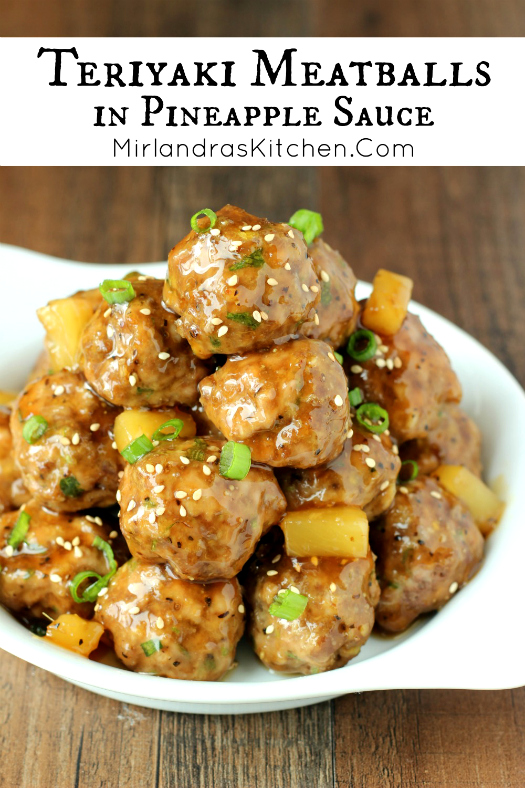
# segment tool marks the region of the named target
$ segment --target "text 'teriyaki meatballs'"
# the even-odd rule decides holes
[[[292,673],[312,674],[341,667],[358,654],[370,635],[374,622],[374,608],[379,598],[379,589],[375,577],[373,556],[370,551],[366,558],[352,559],[326,558],[291,558],[285,555],[281,539],[271,539],[261,544],[254,558],[245,570],[246,598],[249,612],[248,631],[253,641],[256,654],[266,666],[274,670]],[[291,593],[298,593],[303,597],[304,611],[292,620],[269,613],[271,605]]]
[[[463,465],[480,478],[482,469],[481,460],[481,433],[474,421],[457,405],[452,403],[443,405],[439,411],[437,425],[433,428],[428,430],[426,438],[409,441],[401,446],[400,451],[403,460],[417,460],[420,474],[431,474],[440,464]]]
[[[303,339],[292,341],[269,350],[229,358],[221,368],[200,383],[201,398],[206,414],[228,439],[244,443],[250,447],[253,459],[276,467],[287,466],[306,468],[322,464],[336,457],[341,451],[350,426],[350,417],[346,378],[341,366],[326,343],[316,340]]]
[[[107,507],[115,502],[121,459],[113,444],[113,426],[118,410],[99,398],[90,389],[81,373],[64,370],[54,375],[47,375],[27,386],[15,405],[10,421],[15,455],[25,486],[33,498],[57,511],[76,511],[96,506]]]
[[[438,424],[441,405],[448,402],[458,402],[461,398],[461,385],[451,367],[449,359],[444,350],[426,330],[417,316],[408,313],[399,331],[391,337],[378,337],[377,350],[373,357],[365,361],[356,361],[348,357],[345,362],[345,368],[349,376],[349,388],[359,387],[363,393],[365,401],[377,403],[388,411],[392,435],[401,443],[410,439],[426,437],[427,432]]]
[[[173,315],[162,307],[163,281],[136,275],[129,278],[134,294],[131,300],[110,305],[104,301],[84,330],[81,340],[81,366],[90,384],[99,395],[114,404],[129,407],[167,407],[177,404],[192,405],[198,398],[197,383],[209,371],[203,362],[195,357],[188,344],[178,333]]]
[[[230,578],[236,575],[254,551],[257,542],[265,531],[280,520],[286,509],[286,502],[271,469],[253,463],[247,475],[242,481],[225,478],[219,474],[219,455],[224,442],[208,437],[184,441],[165,441],[133,465],[127,467],[121,482],[121,528],[132,554],[143,559],[168,562],[179,577],[202,582]]]
[[[355,297],[356,278],[351,268],[341,255],[320,238],[316,238],[308,248],[308,253],[312,260],[320,285],[321,295],[317,310],[318,319],[305,323],[302,328],[301,333],[311,338],[323,340],[330,343],[336,349],[343,345],[356,327],[359,313],[359,305]]]
[[[99,599],[94,616],[111,634],[116,654],[129,669],[171,678],[212,681],[220,679],[234,664],[236,647],[244,628],[244,610],[238,579],[201,585],[177,578],[168,565],[147,563],[133,559],[120,568],[110,583],[107,594]]]
[[[381,598],[376,611],[376,620],[383,629],[393,632],[403,631],[421,614],[440,609],[477,571],[483,556],[483,538],[466,507],[431,478],[423,477],[400,487],[391,509],[370,527],[370,541],[372,549],[377,556],[377,574],[381,589]]]
[[[28,494],[23,484],[21,477],[20,472],[15,463],[13,451],[12,440],[9,424],[11,411],[8,407],[0,406],[0,514],[19,507],[29,499]]]
[[[71,583],[78,573],[91,570],[102,576],[108,573],[109,567],[103,551],[92,544],[97,536],[109,543],[111,529],[83,516],[52,512],[31,501],[22,510],[6,513],[0,517],[0,602],[11,610],[39,619],[44,614],[53,618],[65,613],[77,613],[84,617],[90,617],[93,611],[93,603],[76,603],[71,594]]]
[[[285,468],[278,471],[278,480],[287,500],[289,510],[297,510],[306,508],[351,505],[363,508],[369,520],[378,516],[389,507],[395,495],[396,481],[401,465],[400,459],[395,452],[390,437],[384,434],[378,435],[360,428],[354,420],[351,436],[346,439],[342,453],[324,465],[306,469]]]
[[[168,274],[164,291],[165,304],[181,317],[177,324],[182,335],[187,339],[196,355],[204,359],[215,353],[228,354],[247,352],[297,334],[304,320],[314,320],[316,307],[320,298],[320,285],[301,233],[285,224],[275,223],[254,216],[228,204],[216,214],[212,227],[208,218],[199,219],[201,232],[192,231],[170,251],[168,262]]]

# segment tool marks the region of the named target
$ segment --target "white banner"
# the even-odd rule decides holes
[[[524,165],[523,39],[515,38],[118,38],[1,39],[2,98],[1,165],[228,165],[232,166],[329,165]]]

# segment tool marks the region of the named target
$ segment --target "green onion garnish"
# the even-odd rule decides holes
[[[377,350],[377,341],[374,333],[367,329],[359,329],[350,336],[347,346],[347,353],[354,359],[358,361],[366,361],[373,357]]]
[[[227,312],[227,319],[239,323],[248,327],[252,329],[256,329],[259,327],[259,323],[255,320],[251,313],[245,312],[235,313]]]
[[[17,519],[13,529],[7,541],[8,545],[15,549],[23,542],[28,531],[31,518],[25,511],[21,511]]]
[[[389,417],[387,411],[375,403],[364,403],[357,408],[356,415],[357,420],[363,427],[376,434],[382,434],[389,426]]]
[[[348,392],[348,396],[351,406],[356,407],[363,402],[363,397],[360,389],[357,387]]]
[[[108,562],[109,567],[111,572],[116,572],[117,568],[117,563],[115,559],[113,550],[110,544],[97,535],[93,539],[93,546],[103,552]]]
[[[398,483],[410,482],[416,479],[419,472],[419,468],[418,463],[414,460],[406,460],[401,463],[401,469],[400,473],[398,477]],[[411,469],[410,476],[403,478],[402,476],[403,470],[403,466],[409,466]]]
[[[338,362],[342,365],[343,363],[343,356],[339,353],[335,351],[334,350],[334,355]]]
[[[22,430],[23,437],[29,444],[33,444],[39,440],[45,433],[48,427],[48,423],[46,419],[39,415],[32,415],[25,423]]]
[[[207,232],[213,228],[217,220],[217,215],[210,209],[206,208],[199,211],[192,216],[190,222],[192,229],[198,234],[202,233]],[[202,214],[208,217],[211,223],[206,227],[201,228],[198,223],[198,219]]]
[[[141,643],[141,647],[144,653],[147,657],[151,656],[162,649],[162,644],[159,638],[155,638]]]
[[[121,304],[133,300],[136,295],[135,291],[131,283],[125,279],[121,280],[114,280],[106,279],[99,285],[99,289],[106,302],[110,304]]]
[[[107,586],[110,580],[117,571],[117,565],[112,548],[108,543],[97,535],[93,541],[93,546],[104,552],[105,556],[111,570],[106,575],[102,576],[93,571],[84,571],[77,574],[72,581],[70,588],[70,592],[75,602],[80,604],[86,602],[94,603],[100,591]],[[80,595],[78,592],[79,586],[88,579],[95,579],[95,582],[88,585]]]
[[[73,476],[69,476],[61,478],[59,486],[62,492],[65,496],[75,498],[80,496],[84,491],[81,486],[77,479]]]
[[[222,448],[220,458],[219,467],[219,471],[222,476],[229,479],[240,480],[244,479],[247,475],[251,466],[251,453],[250,448],[246,445],[232,441],[228,441]]]
[[[184,422],[180,419],[176,418],[167,421],[160,426],[152,435],[152,441],[161,441],[166,440],[170,441],[176,439],[184,426]],[[161,432],[168,427],[173,427],[173,431],[169,433]]]
[[[308,603],[308,597],[294,592],[286,588],[285,593],[275,596],[273,601],[269,607],[269,611],[270,615],[292,621],[298,618],[304,611]]]
[[[262,248],[257,248],[252,252],[245,256],[239,261],[229,266],[229,270],[236,271],[247,267],[258,268],[262,267],[265,263],[262,251]]]
[[[131,464],[133,464],[148,453],[154,448],[152,443],[148,437],[144,434],[143,434],[132,441],[121,451],[121,455]]]
[[[321,214],[307,209],[298,209],[289,220],[288,224],[302,232],[305,241],[308,246],[312,243],[314,239],[322,233],[324,229],[323,222]]]

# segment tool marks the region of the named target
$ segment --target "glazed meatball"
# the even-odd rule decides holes
[[[191,405],[198,399],[197,382],[209,371],[206,365],[194,356],[188,344],[178,333],[173,315],[162,307],[162,281],[142,276],[135,276],[130,278],[136,295],[131,301],[110,306],[104,300],[84,330],[81,340],[81,365],[89,383],[98,394],[113,404],[128,407],[168,407],[176,404]]]
[[[120,568],[110,583],[107,594],[99,599],[94,616],[109,632],[113,640],[116,654],[129,669],[171,678],[212,681],[220,679],[234,664],[236,646],[244,631],[244,611],[239,583],[236,579],[202,585],[188,582],[177,577],[168,565],[147,563],[133,559]]]
[[[254,216],[236,207],[228,205],[219,211],[213,229],[198,233],[192,231],[170,251],[168,262],[168,275],[164,291],[165,304],[181,317],[176,324],[198,357],[207,358],[214,353],[229,354],[245,352],[264,347],[298,333],[302,322],[314,319],[320,296],[320,285],[301,233],[285,224],[276,224]],[[207,218],[202,221],[203,228],[210,225]]]
[[[10,420],[10,409],[0,405],[0,514],[7,511],[17,508],[30,499],[21,479],[20,472],[16,466],[14,459],[12,440],[9,424]]]
[[[330,347],[325,343],[317,340],[304,339],[292,341],[269,350],[229,358],[221,369],[202,381],[200,385],[201,398],[206,414],[228,439],[244,443],[251,449],[253,459],[276,467],[287,466],[306,468],[322,464],[336,457],[341,451],[350,426],[350,417],[346,378]]]
[[[384,434],[376,435],[357,426],[355,421],[349,438],[345,441],[342,453],[337,457],[324,465],[302,470],[287,468],[278,471],[278,480],[287,500],[289,510],[295,510],[314,507],[327,507],[337,505],[353,505],[363,508],[369,520],[378,516],[389,507],[395,495],[397,478],[401,465],[390,437]]]
[[[318,278],[320,282],[321,296],[317,309],[318,320],[309,321],[303,325],[301,333],[313,339],[322,339],[329,343],[335,348],[342,346],[355,329],[359,313],[359,305],[355,297],[356,278],[351,268],[338,252],[332,248],[320,238],[316,238],[308,248],[308,252],[312,260]]]
[[[475,574],[482,560],[484,541],[467,508],[430,477],[422,477],[400,488],[391,509],[371,526],[370,533],[371,548],[377,556],[377,574],[381,589],[381,597],[376,613],[376,620],[383,629],[392,632],[402,632],[421,614],[439,609]]]
[[[284,553],[282,541],[272,533],[268,541],[262,543],[245,573],[246,597],[249,612],[248,631],[253,640],[256,654],[266,666],[274,670],[290,673],[312,674],[344,666],[349,660],[357,655],[371,633],[374,622],[374,608],[379,598],[379,588],[375,578],[373,555],[369,552],[367,558],[353,559],[325,558],[290,558]],[[269,614],[269,608],[281,590],[292,589],[309,598],[305,610],[299,617],[291,621]]]
[[[252,553],[263,532],[280,520],[285,511],[286,502],[271,469],[253,463],[247,476],[241,481],[226,479],[219,474],[218,461],[223,442],[210,438],[198,438],[193,440],[164,442],[133,465],[126,468],[120,487],[121,513],[121,527],[132,555],[143,559],[167,562],[179,577],[202,582],[235,577]]]
[[[29,385],[20,396],[11,415],[11,426],[15,457],[25,485],[32,497],[56,511],[76,511],[96,506],[106,507],[115,503],[121,459],[117,450],[112,446],[114,420],[119,411],[99,398],[90,389],[81,373],[64,370],[54,375],[48,375]],[[31,443],[24,438],[24,428],[33,415],[44,419],[45,432]]]
[[[7,544],[21,511],[8,512],[0,517],[0,602],[11,610],[35,618],[40,618],[45,614],[53,618],[65,613],[76,613],[88,619],[94,610],[91,603],[76,604],[70,592],[71,582],[78,573],[90,570],[103,576],[108,573],[109,567],[103,552],[93,545],[94,538],[98,536],[109,543],[111,530],[109,526],[99,525],[91,518],[70,514],[61,514],[42,508],[33,500],[23,508],[30,518],[28,531],[23,542],[16,549]]]
[[[400,452],[403,460],[415,460],[419,467],[419,474],[430,474],[441,464],[463,465],[480,478],[482,473],[481,454],[481,433],[474,421],[456,404],[447,404],[442,406],[438,414],[439,419],[436,426],[428,431],[426,438],[409,441],[402,445]]]
[[[376,402],[388,411],[390,419],[390,430],[399,443],[416,438],[425,438],[428,431],[437,425],[441,406],[448,402],[458,402],[461,398],[461,387],[445,352],[432,336],[426,331],[418,317],[409,313],[398,332],[392,337],[378,337],[378,351],[373,359],[363,362],[356,362],[349,358],[345,362],[345,368],[349,376],[349,388],[359,387],[363,393],[365,401]]]

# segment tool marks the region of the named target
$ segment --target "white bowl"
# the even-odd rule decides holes
[[[464,387],[464,406],[480,426],[483,434],[483,459],[487,480],[496,485],[508,504],[499,528],[488,540],[484,565],[469,585],[458,593],[442,611],[399,637],[385,638],[373,635],[358,657],[342,669],[306,677],[288,677],[268,672],[242,642],[238,652],[239,665],[225,680],[213,683],[175,680],[138,674],[90,661],[46,642],[27,631],[5,610],[0,607],[0,645],[3,649],[86,689],[126,702],[160,709],[198,713],[247,713],[299,707],[351,692],[405,688],[505,689],[525,684],[520,611],[522,560],[525,550],[525,531],[521,498],[525,480],[525,396],[523,390],[499,361],[470,336],[435,313],[415,303],[412,308],[447,351]],[[132,265],[101,266],[65,261],[0,244],[0,264],[6,294],[0,316],[0,388],[16,389],[22,385],[41,347],[43,333],[34,310],[52,298],[97,285],[104,277],[124,275]],[[139,265],[140,269],[163,277],[164,264]],[[369,285],[359,283],[359,296],[369,293]]]

